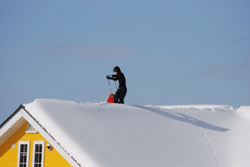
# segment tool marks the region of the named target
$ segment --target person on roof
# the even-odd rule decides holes
[[[126,95],[127,91],[126,83],[126,79],[124,75],[121,71],[119,67],[117,65],[115,68],[114,66],[113,72],[117,73],[116,74],[111,76],[112,77],[108,76],[107,75],[107,79],[110,79],[116,81],[118,80],[119,82],[119,86],[114,97],[114,103],[117,103],[124,104],[124,99]]]

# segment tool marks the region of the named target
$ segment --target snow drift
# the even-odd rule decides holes
[[[102,103],[77,103],[69,101],[50,99],[37,99],[33,102],[25,105],[26,109],[46,130],[81,166],[92,167],[177,167],[237,167],[249,167],[250,163],[250,135],[249,131],[250,125],[250,107],[244,107],[237,110],[230,106],[224,105],[199,105],[177,106],[153,106],[125,105]]]

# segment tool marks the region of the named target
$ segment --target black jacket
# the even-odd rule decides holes
[[[126,79],[123,73],[121,72],[120,72],[115,75],[111,75],[113,76],[108,78],[111,79],[113,80],[116,81],[118,80],[119,82],[119,88],[126,88]]]

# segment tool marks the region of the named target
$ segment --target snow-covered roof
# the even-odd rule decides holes
[[[245,117],[245,113],[250,111],[246,110],[239,112],[232,107],[227,105],[217,106],[206,105],[172,106],[137,106],[101,103],[77,103],[69,101],[50,99],[36,99],[34,102],[24,105],[26,110],[67,153],[74,158],[77,163],[81,166],[92,167],[150,167],[155,166],[159,167],[172,166],[176,167],[191,166],[207,167],[216,166],[236,166],[247,167],[250,163],[249,154],[250,156],[250,139],[249,130],[250,126],[249,119]]]

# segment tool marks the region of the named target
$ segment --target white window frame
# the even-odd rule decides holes
[[[42,154],[41,163],[41,167],[44,167],[44,157],[45,145],[45,141],[33,141],[33,154],[32,163],[32,167],[36,166],[35,165],[35,145],[38,144],[42,144]]]
[[[20,165],[20,159],[21,145],[25,144],[26,146],[27,144],[27,160],[26,167],[29,167],[29,162],[30,148],[30,141],[19,141],[18,146],[18,152],[17,167],[21,166]]]

